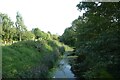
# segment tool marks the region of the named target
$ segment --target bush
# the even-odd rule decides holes
[[[30,41],[23,41],[15,43],[9,46],[3,46],[3,57],[2,55],[3,61],[3,75],[2,73],[3,78],[34,78],[43,77],[41,78],[49,76],[49,74],[48,74],[50,69],[53,68],[54,65],[58,59],[60,55],[59,49],[59,45],[60,46],[62,45],[60,43],[56,41],[57,42],[50,40],[52,41],[47,40],[37,41],[28,40]],[[63,54],[65,50],[63,46],[61,47],[60,48],[60,50]],[[56,44],[59,43],[60,45]]]
[[[63,46],[59,48],[59,52],[63,55],[63,54],[65,51],[65,50],[64,46]]]

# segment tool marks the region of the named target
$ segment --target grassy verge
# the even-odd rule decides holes
[[[12,44],[14,45],[4,46],[2,47],[3,51],[2,49],[2,64],[3,68],[2,75],[3,78],[42,78],[49,77],[49,73],[48,75],[50,69],[53,68],[53,67],[55,63],[59,58],[60,54],[59,48],[60,46],[64,46],[66,50],[70,49],[69,50],[72,48],[68,48],[70,47],[64,45],[57,41],[49,40],[43,40],[41,41],[24,41],[16,43]]]

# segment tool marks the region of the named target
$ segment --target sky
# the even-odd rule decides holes
[[[0,0],[0,12],[8,14],[8,15],[12,20],[13,21],[15,22],[16,20],[16,12],[19,11],[23,18],[24,22],[24,23],[27,27],[28,30],[32,30],[30,29],[35,28],[37,27],[43,31],[48,32],[46,31],[50,31],[53,34],[57,34],[62,35],[65,29],[65,28],[70,27],[73,20],[77,19],[79,15],[82,15],[82,13],[76,9],[79,9],[75,6],[82,0]]]

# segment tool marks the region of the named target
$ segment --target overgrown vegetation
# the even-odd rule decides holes
[[[70,45],[71,45],[72,42],[75,49],[75,55],[77,55],[79,56],[77,60],[76,61],[78,65],[73,65],[73,73],[74,71],[77,77],[92,78],[120,78],[119,74],[120,74],[119,66],[120,66],[120,26],[119,28],[120,24],[120,2],[111,2],[107,3],[101,2],[90,2],[92,3],[84,2],[80,2],[77,6],[80,11],[84,10],[86,12],[82,15],[84,16],[79,16],[79,18],[73,21],[72,25],[73,26],[68,29],[66,29],[64,33],[61,37],[62,41],[63,42]],[[67,36],[72,34],[70,33],[74,33],[75,34],[68,38],[65,37],[69,37]]]
[[[49,74],[48,75],[50,69],[52,69],[55,63],[59,58],[61,54],[60,55],[59,48],[61,45],[64,46],[60,43],[56,41],[56,42],[52,40],[45,41],[45,40],[38,41],[34,41],[28,40],[30,41],[24,41],[16,43],[12,44],[14,45],[7,46],[3,46],[2,61],[4,62],[2,62],[3,70],[3,78],[43,78],[50,77]]]
[[[0,34],[2,37],[2,41],[1,39],[2,45],[2,77],[5,78],[45,78],[50,77],[49,74],[50,69],[52,69],[54,65],[59,58],[65,51],[66,50],[71,50],[71,48],[58,41],[58,35],[52,34],[50,32],[46,33],[38,28],[35,28],[30,31],[28,31],[26,25],[25,27],[24,21],[20,13],[18,11],[16,17],[16,22],[11,21],[10,16],[9,18],[7,14],[0,13],[0,17],[2,18],[2,24],[0,27]]]
[[[20,13],[18,12],[17,11],[16,18],[16,22],[13,22],[7,14],[0,13],[0,17],[2,18],[2,24],[0,28],[0,35],[2,35],[2,43],[6,46],[3,46],[3,57],[2,55],[3,61],[3,78],[7,78],[7,77],[11,78],[15,77],[22,78],[28,78],[49,77],[48,73],[61,54],[62,54],[67,50],[71,48],[66,46],[63,43],[75,48],[74,49],[74,55],[78,56],[76,60],[71,64],[72,66],[72,70],[76,75],[78,77],[82,77],[87,79],[92,78],[120,78],[119,73],[120,75],[119,65],[120,67],[120,26],[120,2],[111,2],[107,3],[103,2],[90,2],[92,3],[84,2],[80,2],[77,6],[80,11],[84,10],[86,12],[82,15],[84,16],[79,16],[78,19],[77,19],[72,22],[72,26],[68,28],[66,28],[62,36],[54,35],[50,33],[51,32],[46,33],[40,30],[39,28],[35,28],[30,31],[28,31],[26,25],[25,27],[24,21]],[[74,63],[78,63],[75,66]],[[7,46],[8,42],[10,45]],[[60,42],[57,41],[59,40]]]
[[[47,40],[51,39],[56,40],[58,40],[59,35],[53,34],[52,34],[48,31],[46,34],[43,30],[42,32],[39,28],[34,28],[30,31],[27,30],[27,26],[25,26],[24,21],[22,16],[18,11],[16,14],[16,22],[13,22],[10,17],[6,14],[2,13],[0,13],[0,18],[2,18],[2,24],[0,26],[0,35],[2,36],[2,40],[1,42],[5,45],[11,44],[17,41],[33,40],[43,40],[41,39]]]

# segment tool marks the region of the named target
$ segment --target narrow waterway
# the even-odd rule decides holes
[[[67,56],[68,54],[67,52],[66,54],[62,56],[60,60],[59,60],[55,69],[53,72],[53,78],[76,78],[74,74],[71,70],[71,65],[69,64],[71,59],[72,60],[77,57],[73,56]]]

